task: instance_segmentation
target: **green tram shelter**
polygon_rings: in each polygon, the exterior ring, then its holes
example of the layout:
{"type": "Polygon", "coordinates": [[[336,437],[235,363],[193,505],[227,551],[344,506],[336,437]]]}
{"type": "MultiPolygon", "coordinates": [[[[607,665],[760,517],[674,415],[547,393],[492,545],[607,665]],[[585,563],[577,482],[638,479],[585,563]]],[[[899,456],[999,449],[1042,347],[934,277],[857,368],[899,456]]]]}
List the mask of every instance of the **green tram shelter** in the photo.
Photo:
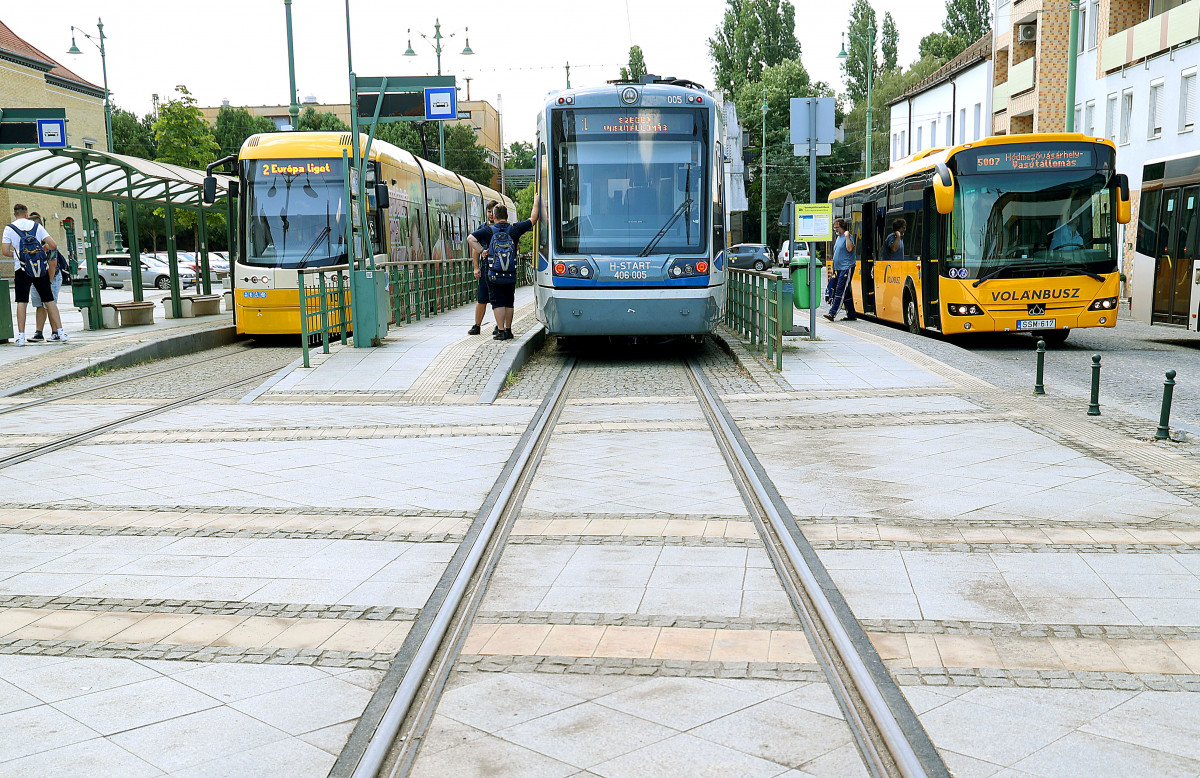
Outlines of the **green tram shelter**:
{"type": "Polygon", "coordinates": [[[161,206],[165,211],[167,246],[170,269],[172,310],[175,317],[182,317],[182,306],[175,231],[175,212],[180,208],[198,211],[197,232],[201,261],[197,291],[211,293],[206,212],[212,212],[224,199],[232,247],[233,223],[232,199],[228,195],[228,177],[217,176],[216,198],[211,205],[204,202],[204,171],[103,151],[69,148],[37,148],[18,151],[0,159],[0,188],[51,194],[80,201],[89,294],[76,294],[76,305],[87,308],[90,328],[101,329],[102,323],[96,237],[93,226],[92,203],[97,200],[125,205],[129,227],[129,249],[134,301],[144,301],[141,272],[136,203],[146,203],[161,206]]]}

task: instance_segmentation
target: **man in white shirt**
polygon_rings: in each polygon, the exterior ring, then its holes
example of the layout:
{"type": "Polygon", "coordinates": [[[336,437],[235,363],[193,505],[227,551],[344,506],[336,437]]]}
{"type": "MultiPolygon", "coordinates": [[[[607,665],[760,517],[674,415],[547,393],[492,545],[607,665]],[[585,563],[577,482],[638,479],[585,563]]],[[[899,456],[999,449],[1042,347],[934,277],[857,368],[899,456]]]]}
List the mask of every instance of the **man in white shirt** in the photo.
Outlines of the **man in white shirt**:
{"type": "Polygon", "coordinates": [[[58,271],[56,260],[51,259],[46,263],[44,272],[32,277],[23,267],[20,254],[21,236],[18,231],[32,233],[48,253],[58,247],[55,241],[49,236],[44,227],[28,218],[28,208],[22,204],[14,204],[14,223],[5,227],[0,249],[4,256],[13,258],[15,270],[14,276],[17,331],[15,345],[26,346],[25,329],[27,310],[31,288],[36,288],[40,297],[43,301],[54,332],[49,340],[53,342],[66,342],[68,338],[62,327],[58,306],[54,301],[51,286],[51,279],[58,271]]]}

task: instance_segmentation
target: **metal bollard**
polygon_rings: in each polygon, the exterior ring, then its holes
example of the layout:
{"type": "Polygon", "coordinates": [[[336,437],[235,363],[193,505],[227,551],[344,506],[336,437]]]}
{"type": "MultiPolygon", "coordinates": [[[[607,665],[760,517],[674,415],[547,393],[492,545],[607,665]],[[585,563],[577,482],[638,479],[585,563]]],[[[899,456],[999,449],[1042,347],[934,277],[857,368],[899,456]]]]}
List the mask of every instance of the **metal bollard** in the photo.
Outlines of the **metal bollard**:
{"type": "Polygon", "coordinates": [[[1100,374],[1101,366],[1101,355],[1095,354],[1092,358],[1092,377],[1090,403],[1087,411],[1087,415],[1092,416],[1097,416],[1101,415],[1099,404],[1100,374]]]}
{"type": "Polygon", "coordinates": [[[1034,395],[1045,395],[1044,382],[1044,367],[1046,348],[1046,341],[1039,339],[1037,345],[1037,361],[1035,386],[1033,391],[1034,395]]]}
{"type": "Polygon", "coordinates": [[[1169,421],[1173,394],[1173,388],[1175,384],[1176,370],[1168,370],[1165,374],[1162,405],[1161,408],[1159,424],[1155,434],[1155,440],[1170,440],[1170,435],[1169,421]]]}

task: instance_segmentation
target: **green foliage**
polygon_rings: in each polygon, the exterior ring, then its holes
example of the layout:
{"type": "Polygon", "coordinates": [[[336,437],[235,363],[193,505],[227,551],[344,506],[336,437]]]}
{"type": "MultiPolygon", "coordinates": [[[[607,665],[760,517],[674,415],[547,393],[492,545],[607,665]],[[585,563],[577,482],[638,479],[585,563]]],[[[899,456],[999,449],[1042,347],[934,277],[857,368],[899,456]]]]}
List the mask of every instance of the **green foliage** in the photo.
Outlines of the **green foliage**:
{"type": "Polygon", "coordinates": [[[196,105],[196,100],[183,84],[176,87],[179,96],[161,105],[158,118],[153,125],[157,147],[156,156],[157,161],[198,169],[202,169],[220,156],[220,149],[215,140],[212,128],[196,105]]]}
{"type": "Polygon", "coordinates": [[[378,124],[375,133],[375,138],[392,144],[417,156],[422,156],[420,138],[417,130],[412,122],[392,122],[378,124]]]}
{"type": "MultiPolygon", "coordinates": [[[[490,185],[495,170],[487,161],[487,150],[477,144],[477,135],[474,128],[467,124],[453,124],[445,127],[445,168],[478,182],[490,185]]],[[[438,146],[438,135],[436,127],[426,128],[426,135],[431,154],[429,159],[435,162],[439,161],[438,146]]]]}
{"type": "Polygon", "coordinates": [[[888,71],[894,70],[898,64],[898,32],[895,21],[890,12],[886,12],[882,26],[882,39],[881,50],[883,58],[883,70],[888,71]]]}
{"type": "Polygon", "coordinates": [[[222,155],[237,154],[245,140],[253,134],[275,132],[277,128],[274,121],[266,117],[253,114],[245,108],[241,107],[222,106],[218,112],[213,133],[222,155]]]}
{"type": "Polygon", "coordinates": [[[868,72],[873,79],[877,79],[880,72],[878,52],[878,28],[875,10],[868,0],[856,0],[851,10],[849,28],[844,46],[848,56],[841,62],[847,85],[846,93],[853,105],[865,101],[868,89],[868,72]]]}
{"type": "Polygon", "coordinates": [[[943,28],[949,36],[956,36],[964,41],[966,46],[973,43],[991,29],[992,22],[991,13],[991,0],[946,0],[946,20],[943,28]]]}
{"type": "Polygon", "coordinates": [[[350,127],[333,113],[329,112],[321,112],[312,106],[307,106],[302,110],[298,119],[296,130],[301,131],[348,131],[350,127]]]}
{"type": "Polygon", "coordinates": [[[955,57],[964,50],[968,44],[959,36],[940,31],[932,33],[921,39],[919,46],[919,53],[922,58],[934,58],[944,63],[955,57]]]}
{"type": "Polygon", "coordinates": [[[735,94],[742,85],[762,81],[764,69],[789,61],[800,61],[801,47],[795,35],[795,10],[790,0],[728,0],[722,24],[708,41],[709,51],[715,66],[716,86],[729,94],[735,94]]]}
{"type": "Polygon", "coordinates": [[[148,114],[140,120],[131,112],[118,108],[113,108],[111,122],[113,138],[113,149],[115,153],[147,159],[154,159],[156,155],[156,142],[153,127],[154,115],[148,114]]]}
{"type": "MultiPolygon", "coordinates": [[[[535,195],[535,187],[532,183],[523,189],[518,191],[515,198],[517,213],[510,216],[510,221],[518,221],[527,218],[531,213],[535,195]]],[[[531,231],[521,236],[518,249],[520,253],[531,253],[533,249],[533,235],[531,231]]]]}
{"type": "Polygon", "coordinates": [[[532,169],[535,164],[535,150],[532,143],[525,141],[521,141],[512,143],[507,150],[505,158],[505,169],[532,169]]]}
{"type": "MultiPolygon", "coordinates": [[[[927,57],[915,63],[907,72],[894,71],[884,74],[875,82],[872,95],[873,117],[872,152],[873,170],[877,172],[886,169],[890,162],[890,133],[888,103],[895,99],[926,78],[944,64],[941,60],[931,57],[927,57]]],[[[846,143],[854,148],[853,164],[844,183],[849,183],[861,178],[864,171],[861,159],[865,151],[866,105],[865,101],[848,113],[845,120],[846,143]]]]}
{"type": "Polygon", "coordinates": [[[638,81],[648,73],[643,52],[640,46],[635,45],[630,48],[628,65],[620,68],[619,78],[623,81],[638,81]]]}

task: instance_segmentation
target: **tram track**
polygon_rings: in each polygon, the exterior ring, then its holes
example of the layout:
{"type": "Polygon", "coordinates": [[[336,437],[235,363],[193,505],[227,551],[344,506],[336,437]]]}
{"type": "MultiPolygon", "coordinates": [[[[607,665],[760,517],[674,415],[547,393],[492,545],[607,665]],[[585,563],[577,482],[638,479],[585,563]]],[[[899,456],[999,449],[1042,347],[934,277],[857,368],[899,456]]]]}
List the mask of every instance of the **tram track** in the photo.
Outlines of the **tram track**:
{"type": "MultiPolygon", "coordinates": [[[[698,363],[689,360],[685,371],[696,399],[806,633],[870,775],[884,777],[950,776],[949,771],[852,613],[723,404],[714,393],[698,363]]],[[[409,775],[471,625],[542,458],[578,374],[574,359],[565,365],[513,453],[398,654],[396,661],[368,706],[329,775],[333,778],[394,778],[409,775]]]]}

